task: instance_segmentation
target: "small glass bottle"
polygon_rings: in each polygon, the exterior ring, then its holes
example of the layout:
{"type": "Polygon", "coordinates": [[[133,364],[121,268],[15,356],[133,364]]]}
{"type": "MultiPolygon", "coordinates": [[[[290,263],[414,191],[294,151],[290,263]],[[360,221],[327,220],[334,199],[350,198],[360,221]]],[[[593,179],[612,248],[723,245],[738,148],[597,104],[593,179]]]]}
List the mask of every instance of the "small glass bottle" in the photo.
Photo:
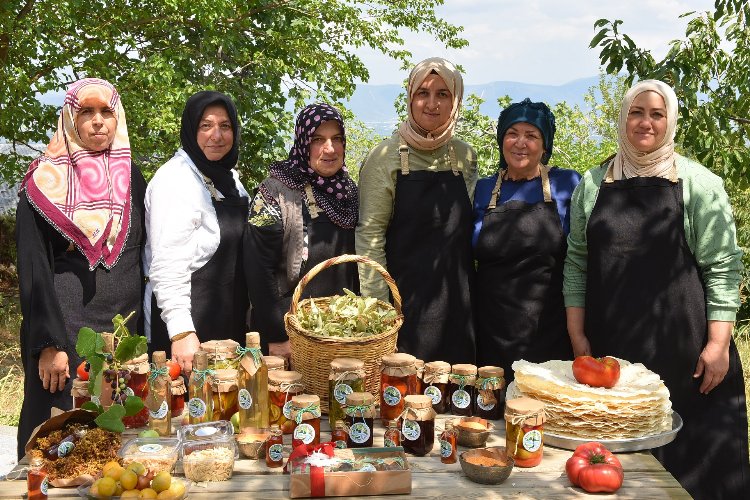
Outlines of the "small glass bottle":
{"type": "Polygon", "coordinates": [[[331,441],[333,442],[335,447],[339,449],[343,449],[347,448],[348,434],[345,423],[341,420],[337,420],[334,427],[332,431],[331,441]]]}
{"type": "Polygon", "coordinates": [[[270,468],[277,468],[283,466],[283,434],[280,428],[276,423],[271,426],[271,434],[266,443],[266,465],[270,468]]]}
{"type": "Polygon", "coordinates": [[[446,422],[445,429],[441,434],[439,439],[441,458],[441,462],[448,464],[456,463],[457,459],[457,431],[455,430],[452,422],[446,422]]]}
{"type": "Polygon", "coordinates": [[[29,467],[27,475],[27,484],[28,494],[27,498],[30,500],[46,500],[48,497],[48,483],[47,474],[43,467],[45,461],[40,457],[36,456],[31,458],[29,463],[29,467]]]}
{"type": "Polygon", "coordinates": [[[373,447],[374,423],[374,419],[376,415],[375,402],[375,398],[370,392],[353,392],[347,396],[345,410],[348,433],[347,444],[349,448],[373,447]]]}
{"type": "Polygon", "coordinates": [[[401,447],[401,432],[399,428],[399,420],[392,420],[387,423],[387,428],[384,434],[384,447],[401,447]]]}
{"type": "Polygon", "coordinates": [[[452,366],[452,371],[450,377],[449,389],[451,397],[451,412],[453,415],[466,416],[472,416],[472,408],[475,397],[475,390],[474,385],[476,380],[477,370],[477,366],[470,364],[457,364],[452,366]]]}
{"type": "Polygon", "coordinates": [[[543,425],[545,421],[544,403],[527,397],[522,397],[506,401],[505,410],[506,434],[506,448],[508,455],[514,458],[516,467],[533,467],[539,465],[543,456],[543,425]]]}
{"type": "Polygon", "coordinates": [[[193,364],[193,369],[190,376],[189,384],[189,394],[190,398],[188,402],[189,420],[190,424],[202,423],[211,421],[213,416],[213,405],[211,373],[208,369],[207,352],[198,350],[194,355],[193,364]]]}
{"type": "Polygon", "coordinates": [[[171,432],[171,405],[172,401],[171,388],[171,381],[166,364],[166,351],[155,351],[152,356],[152,360],[154,365],[154,369],[149,376],[149,391],[145,402],[148,409],[149,417],[149,428],[156,431],[161,436],[170,436],[171,432]]]}
{"type": "Polygon", "coordinates": [[[478,369],[478,377],[476,381],[476,396],[474,402],[474,415],[490,420],[498,420],[502,417],[504,409],[504,402],[503,389],[505,386],[504,373],[504,369],[500,367],[490,366],[485,366],[478,369]]]}
{"type": "Polygon", "coordinates": [[[402,445],[406,452],[418,456],[423,456],[429,453],[432,449],[434,445],[435,433],[435,425],[434,419],[436,414],[432,407],[432,401],[428,396],[422,395],[409,395],[404,398],[405,402],[405,407],[401,431],[403,436],[402,445]]]}
{"type": "Polygon", "coordinates": [[[269,420],[268,370],[263,361],[260,346],[260,334],[256,332],[247,332],[246,337],[246,346],[239,362],[238,375],[239,396],[238,394],[240,431],[250,428],[269,428],[269,420]]]}
{"type": "Polygon", "coordinates": [[[451,371],[451,365],[443,361],[433,361],[425,364],[423,378],[424,388],[422,392],[432,398],[433,408],[438,414],[443,414],[448,412],[450,408],[450,394],[448,386],[449,378],[451,371]]]}
{"type": "Polygon", "coordinates": [[[380,407],[381,421],[385,425],[387,421],[399,418],[404,408],[404,396],[416,394],[417,390],[415,357],[405,353],[396,353],[383,356],[382,361],[380,391],[380,407]]]}
{"type": "Polygon", "coordinates": [[[320,444],[320,419],[321,415],[320,404],[320,399],[317,395],[304,394],[292,397],[291,415],[296,424],[293,434],[292,444],[294,449],[301,445],[316,444],[320,444]]]}
{"type": "Polygon", "coordinates": [[[336,420],[344,419],[344,412],[343,407],[346,403],[346,399],[348,395],[354,392],[361,392],[365,390],[364,382],[365,376],[365,362],[354,358],[334,358],[330,363],[328,400],[329,406],[328,416],[331,429],[335,424],[336,420]]]}

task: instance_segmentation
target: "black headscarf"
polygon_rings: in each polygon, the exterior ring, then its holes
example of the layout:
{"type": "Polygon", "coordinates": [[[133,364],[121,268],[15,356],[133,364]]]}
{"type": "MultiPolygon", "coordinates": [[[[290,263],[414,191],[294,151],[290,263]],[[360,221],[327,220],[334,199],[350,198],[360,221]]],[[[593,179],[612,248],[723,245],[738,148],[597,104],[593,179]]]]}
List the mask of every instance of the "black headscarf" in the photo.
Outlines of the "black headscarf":
{"type": "Polygon", "coordinates": [[[239,145],[240,133],[236,107],[230,96],[214,91],[202,91],[193,95],[188,99],[183,112],[180,135],[182,147],[199,170],[212,181],[216,189],[228,198],[236,198],[240,197],[232,172],[237,163],[239,152],[239,145]],[[197,142],[198,128],[205,109],[212,104],[221,104],[226,108],[233,131],[233,143],[229,152],[221,159],[213,161],[207,159],[197,142]]]}
{"type": "Polygon", "coordinates": [[[505,108],[501,113],[498,120],[497,131],[497,141],[500,148],[500,164],[501,168],[507,168],[507,163],[502,156],[502,147],[504,136],[507,131],[513,124],[522,122],[531,124],[539,129],[543,138],[544,153],[541,159],[542,164],[547,165],[552,153],[553,147],[553,141],[556,128],[554,115],[548,106],[542,102],[531,102],[528,97],[521,102],[514,103],[505,108]]]}

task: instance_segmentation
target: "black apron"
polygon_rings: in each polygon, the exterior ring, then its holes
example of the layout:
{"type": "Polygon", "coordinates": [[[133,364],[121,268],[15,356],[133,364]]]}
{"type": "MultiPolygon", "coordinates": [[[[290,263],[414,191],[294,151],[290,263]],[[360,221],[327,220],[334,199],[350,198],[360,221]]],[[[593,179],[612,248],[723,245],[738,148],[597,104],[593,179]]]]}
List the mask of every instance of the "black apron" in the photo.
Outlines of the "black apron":
{"type": "MultiPolygon", "coordinates": [[[[191,315],[199,341],[232,339],[241,344],[245,345],[246,318],[249,302],[243,269],[242,243],[248,215],[248,197],[242,197],[235,199],[225,198],[218,201],[214,195],[212,202],[217,216],[220,234],[220,243],[215,253],[204,266],[192,273],[191,280],[191,315]]],[[[166,325],[161,319],[155,296],[152,293],[151,337],[150,352],[164,350],[170,357],[171,347],[166,325]]]]}
{"type": "Polygon", "coordinates": [[[700,271],[684,234],[682,182],[674,183],[664,178],[631,178],[602,184],[587,227],[588,263],[585,316],[585,330],[595,356],[613,355],[634,362],[640,362],[661,376],[670,392],[673,409],[683,417],[684,424],[675,441],[652,452],[665,467],[693,497],[711,499],[729,499],[746,498],[750,489],[747,424],[742,371],[734,341],[729,344],[730,366],[725,379],[706,396],[698,393],[702,378],[694,379],[693,374],[700,354],[707,341],[706,298],[700,271]]]}
{"type": "Polygon", "coordinates": [[[451,154],[453,171],[409,171],[406,147],[401,145],[401,170],[397,175],[395,200],[392,219],[386,233],[386,255],[388,272],[395,278],[403,303],[404,322],[398,334],[398,350],[428,361],[440,360],[452,363],[475,363],[475,337],[470,290],[473,278],[473,261],[471,245],[471,205],[463,176],[456,170],[455,155],[451,154]]]}
{"type": "Polygon", "coordinates": [[[517,200],[511,200],[496,207],[502,181],[501,173],[489,204],[475,248],[475,257],[478,262],[475,300],[478,330],[477,355],[479,365],[496,365],[504,368],[507,382],[513,379],[511,366],[514,361],[522,359],[533,362],[542,362],[554,359],[572,359],[572,349],[567,332],[565,310],[562,293],[563,265],[567,246],[556,204],[551,194],[547,167],[542,167],[541,173],[544,201],[532,204],[517,200]]]}

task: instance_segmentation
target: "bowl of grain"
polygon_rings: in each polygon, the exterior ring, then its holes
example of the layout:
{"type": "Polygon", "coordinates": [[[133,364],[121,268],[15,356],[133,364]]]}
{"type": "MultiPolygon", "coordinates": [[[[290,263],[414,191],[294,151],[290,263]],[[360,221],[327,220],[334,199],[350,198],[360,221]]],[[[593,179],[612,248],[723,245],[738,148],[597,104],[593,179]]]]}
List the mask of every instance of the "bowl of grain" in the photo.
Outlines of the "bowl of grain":
{"type": "Polygon", "coordinates": [[[482,484],[499,484],[504,482],[510,475],[514,465],[514,459],[507,455],[505,447],[492,447],[475,449],[462,452],[459,456],[459,460],[462,470],[471,481],[482,484]]]}
{"type": "Polygon", "coordinates": [[[492,423],[480,417],[465,417],[454,421],[454,428],[458,431],[457,442],[461,446],[476,448],[485,446],[488,439],[494,427],[492,423]]]}

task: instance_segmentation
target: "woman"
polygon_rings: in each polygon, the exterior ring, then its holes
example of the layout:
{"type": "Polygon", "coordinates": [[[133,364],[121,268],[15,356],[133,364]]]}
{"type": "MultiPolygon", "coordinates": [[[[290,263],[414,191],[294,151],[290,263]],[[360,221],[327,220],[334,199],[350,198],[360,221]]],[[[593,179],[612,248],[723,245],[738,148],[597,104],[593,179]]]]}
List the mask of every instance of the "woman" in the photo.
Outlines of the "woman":
{"type": "Polygon", "coordinates": [[[512,380],[512,363],[519,358],[538,363],[552,359],[571,359],[572,352],[566,326],[565,310],[562,293],[562,274],[570,216],[570,198],[581,177],[576,171],[547,166],[553,150],[555,119],[547,105],[526,100],[503,109],[497,125],[497,141],[501,150],[500,171],[493,176],[478,181],[474,204],[474,253],[477,264],[477,294],[478,364],[503,366],[508,380],[512,380]]]}
{"type": "MultiPolygon", "coordinates": [[[[453,64],[443,58],[429,58],[416,65],[409,75],[407,91],[407,118],[393,135],[371,150],[360,171],[360,218],[355,235],[356,252],[382,263],[395,279],[403,300],[404,322],[398,337],[398,349],[426,360],[441,360],[453,363],[473,363],[475,358],[475,339],[470,291],[473,268],[471,249],[471,200],[476,182],[476,154],[468,144],[454,138],[463,92],[462,76],[453,64]]],[[[360,266],[362,295],[388,300],[388,287],[377,272],[360,266]]]]}
{"type": "MultiPolygon", "coordinates": [[[[343,119],[335,108],[327,104],[310,104],[297,115],[294,143],[286,160],[275,162],[269,167],[269,177],[262,182],[252,204],[246,241],[245,270],[252,305],[251,328],[261,332],[270,354],[287,357],[291,354],[283,318],[289,309],[292,295],[300,279],[310,268],[331,257],[354,253],[354,229],[358,216],[358,198],[357,187],[350,177],[345,166],[346,139],[343,119]]],[[[331,267],[318,274],[304,289],[304,297],[320,297],[343,293],[342,287],[358,292],[357,268],[350,264],[331,267]]]]}
{"type": "Polygon", "coordinates": [[[115,314],[137,313],[128,327],[140,332],[143,273],[140,255],[145,233],[143,229],[145,180],[139,170],[132,166],[125,114],[117,90],[107,81],[92,78],[76,81],[67,91],[56,131],[44,154],[32,162],[22,182],[16,217],[16,231],[20,295],[23,318],[20,335],[22,358],[25,373],[23,402],[18,431],[18,459],[25,454],[24,447],[34,428],[50,417],[50,408],[70,409],[72,404],[70,376],[81,362],[75,348],[79,329],[85,326],[98,331],[109,331],[115,314]]]}
{"type": "Polygon", "coordinates": [[[236,108],[231,98],[219,92],[200,91],[189,98],[183,111],[180,137],[182,146],[168,162],[159,168],[149,184],[146,194],[146,226],[149,237],[145,253],[146,269],[149,279],[144,300],[144,309],[150,321],[150,349],[171,351],[172,357],[187,375],[191,370],[193,355],[202,341],[231,338],[244,345],[248,302],[242,266],[242,243],[248,210],[248,195],[234,168],[237,164],[240,134],[236,108]]]}
{"type": "Polygon", "coordinates": [[[747,423],[742,368],[731,334],[739,299],[738,287],[741,265],[731,208],[720,178],[695,162],[674,153],[674,142],[678,105],[674,91],[661,81],[645,80],[625,93],[619,119],[619,149],[613,160],[587,172],[574,193],[564,287],[569,333],[575,354],[611,355],[643,364],[661,376],[670,392],[673,409],[683,417],[684,425],[674,442],[653,452],[694,498],[743,498],[750,488],[747,423]]]}

